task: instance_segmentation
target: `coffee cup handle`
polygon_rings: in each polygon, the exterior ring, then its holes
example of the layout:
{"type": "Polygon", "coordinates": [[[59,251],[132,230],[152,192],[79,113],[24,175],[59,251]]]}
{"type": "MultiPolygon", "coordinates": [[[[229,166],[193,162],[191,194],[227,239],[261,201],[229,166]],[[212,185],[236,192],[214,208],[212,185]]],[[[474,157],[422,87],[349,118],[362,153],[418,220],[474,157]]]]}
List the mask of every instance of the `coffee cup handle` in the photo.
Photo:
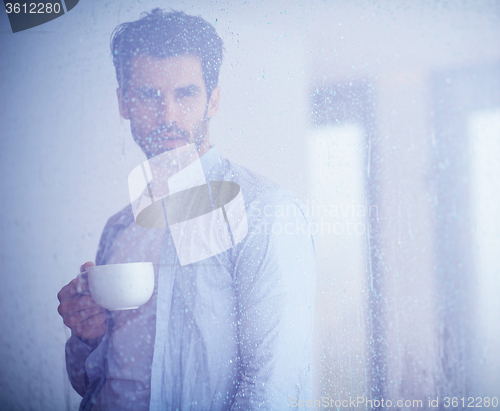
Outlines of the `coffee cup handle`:
{"type": "MultiPolygon", "coordinates": [[[[84,272],[80,272],[77,276],[77,278],[83,281],[87,281],[87,276],[84,277],[84,275],[88,275],[88,271],[82,271],[84,272]]],[[[90,290],[87,290],[83,291],[81,287],[80,283],[78,283],[77,288],[77,290],[79,294],[88,295],[90,294],[90,290]]]]}

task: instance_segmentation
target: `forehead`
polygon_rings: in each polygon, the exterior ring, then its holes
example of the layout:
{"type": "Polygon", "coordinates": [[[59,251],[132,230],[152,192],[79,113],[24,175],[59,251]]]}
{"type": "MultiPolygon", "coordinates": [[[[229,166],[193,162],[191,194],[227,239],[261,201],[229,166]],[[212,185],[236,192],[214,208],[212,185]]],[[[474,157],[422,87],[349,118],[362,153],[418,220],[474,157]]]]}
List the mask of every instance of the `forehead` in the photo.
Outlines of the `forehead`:
{"type": "Polygon", "coordinates": [[[133,58],[131,62],[131,74],[129,86],[135,87],[140,86],[154,86],[160,88],[169,88],[182,87],[193,84],[204,88],[203,73],[201,63],[199,58],[191,55],[175,56],[164,58],[157,58],[147,55],[141,55],[133,58]]]}

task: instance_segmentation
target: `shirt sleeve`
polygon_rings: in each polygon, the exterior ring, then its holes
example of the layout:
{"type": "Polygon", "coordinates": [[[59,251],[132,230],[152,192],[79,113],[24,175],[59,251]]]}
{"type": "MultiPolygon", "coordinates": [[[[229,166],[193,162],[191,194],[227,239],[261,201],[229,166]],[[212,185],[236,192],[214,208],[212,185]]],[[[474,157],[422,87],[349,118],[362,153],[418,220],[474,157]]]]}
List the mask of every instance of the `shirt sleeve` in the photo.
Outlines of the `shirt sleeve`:
{"type": "MultiPolygon", "coordinates": [[[[83,397],[85,394],[89,385],[89,379],[86,368],[86,360],[97,347],[102,340],[102,337],[92,340],[83,339],[77,336],[72,332],[70,337],[66,343],[65,348],[66,369],[71,383],[76,392],[83,397]]],[[[109,230],[116,216],[109,219],[101,235],[95,262],[96,265],[102,265],[105,254],[112,243],[114,231],[109,230]]]]}
{"type": "Polygon", "coordinates": [[[91,341],[80,338],[73,333],[66,343],[65,349],[66,367],[71,384],[77,393],[83,397],[84,396],[88,386],[88,380],[85,363],[87,358],[97,346],[101,339],[91,340],[91,341]]]}
{"type": "Polygon", "coordinates": [[[232,410],[274,410],[289,409],[291,401],[306,400],[312,398],[312,339],[315,286],[314,246],[310,224],[298,202],[286,195],[275,193],[265,201],[255,201],[250,204],[247,214],[249,232],[244,241],[235,247],[237,257],[235,272],[239,314],[238,324],[241,372],[241,379],[232,410]]]}

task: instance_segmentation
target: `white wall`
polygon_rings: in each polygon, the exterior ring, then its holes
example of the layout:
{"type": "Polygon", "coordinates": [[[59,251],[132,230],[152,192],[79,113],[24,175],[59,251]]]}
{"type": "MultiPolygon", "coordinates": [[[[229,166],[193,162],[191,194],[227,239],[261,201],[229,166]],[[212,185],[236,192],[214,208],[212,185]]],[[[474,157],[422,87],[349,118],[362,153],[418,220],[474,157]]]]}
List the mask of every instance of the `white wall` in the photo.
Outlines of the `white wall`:
{"type": "MultiPolygon", "coordinates": [[[[0,172],[0,242],[0,313],[0,408],[5,409],[76,409],[78,397],[69,386],[64,369],[64,342],[69,335],[57,313],[57,291],[75,276],[81,263],[94,258],[99,236],[106,219],[128,202],[127,173],[144,159],[131,137],[127,122],[119,118],[115,98],[116,81],[108,47],[110,33],[117,24],[138,18],[140,12],[160,5],[203,16],[214,25],[224,40],[227,53],[221,75],[223,98],[220,110],[211,127],[213,140],[229,158],[296,190],[303,197],[308,184],[305,151],[309,125],[309,93],[312,86],[367,78],[376,85],[377,160],[375,170],[380,177],[379,208],[383,236],[380,250],[386,275],[384,288],[395,291],[388,294],[388,329],[395,336],[389,352],[388,374],[394,380],[390,395],[433,395],[432,372],[437,360],[433,346],[434,330],[424,331],[434,320],[434,267],[432,202],[426,182],[432,148],[431,128],[428,113],[428,79],[433,70],[500,60],[500,31],[498,2],[464,1],[445,3],[429,1],[349,1],[296,3],[282,2],[223,2],[211,4],[179,1],[105,2],[83,0],[67,15],[25,32],[11,34],[6,15],[0,15],[0,172]],[[409,377],[414,385],[404,386],[409,377]]],[[[345,344],[336,348],[331,342],[332,354],[343,357],[345,344]]],[[[333,397],[337,392],[324,392],[321,386],[316,392],[333,397]]],[[[318,317],[329,309],[319,306],[318,317]]]]}

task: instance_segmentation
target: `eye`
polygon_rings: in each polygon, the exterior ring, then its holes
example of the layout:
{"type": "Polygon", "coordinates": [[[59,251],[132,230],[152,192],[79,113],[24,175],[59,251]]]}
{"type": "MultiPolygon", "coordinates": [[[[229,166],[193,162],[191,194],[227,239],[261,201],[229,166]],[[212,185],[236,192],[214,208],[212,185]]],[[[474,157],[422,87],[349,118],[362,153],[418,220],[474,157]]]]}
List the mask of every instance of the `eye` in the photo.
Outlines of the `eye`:
{"type": "Polygon", "coordinates": [[[144,99],[149,99],[156,98],[160,97],[160,90],[152,89],[147,88],[149,89],[141,89],[140,92],[140,97],[144,99]]]}
{"type": "Polygon", "coordinates": [[[192,97],[195,95],[192,92],[188,91],[180,91],[176,93],[176,97],[179,99],[182,99],[188,97],[192,97]]]}
{"type": "Polygon", "coordinates": [[[175,93],[177,99],[182,99],[191,97],[195,97],[197,96],[199,92],[199,88],[197,87],[185,87],[183,88],[177,89],[175,93]]]}
{"type": "Polygon", "coordinates": [[[147,100],[156,99],[160,97],[161,95],[160,90],[155,89],[151,88],[138,88],[136,89],[135,89],[133,94],[140,100],[147,100]]]}

